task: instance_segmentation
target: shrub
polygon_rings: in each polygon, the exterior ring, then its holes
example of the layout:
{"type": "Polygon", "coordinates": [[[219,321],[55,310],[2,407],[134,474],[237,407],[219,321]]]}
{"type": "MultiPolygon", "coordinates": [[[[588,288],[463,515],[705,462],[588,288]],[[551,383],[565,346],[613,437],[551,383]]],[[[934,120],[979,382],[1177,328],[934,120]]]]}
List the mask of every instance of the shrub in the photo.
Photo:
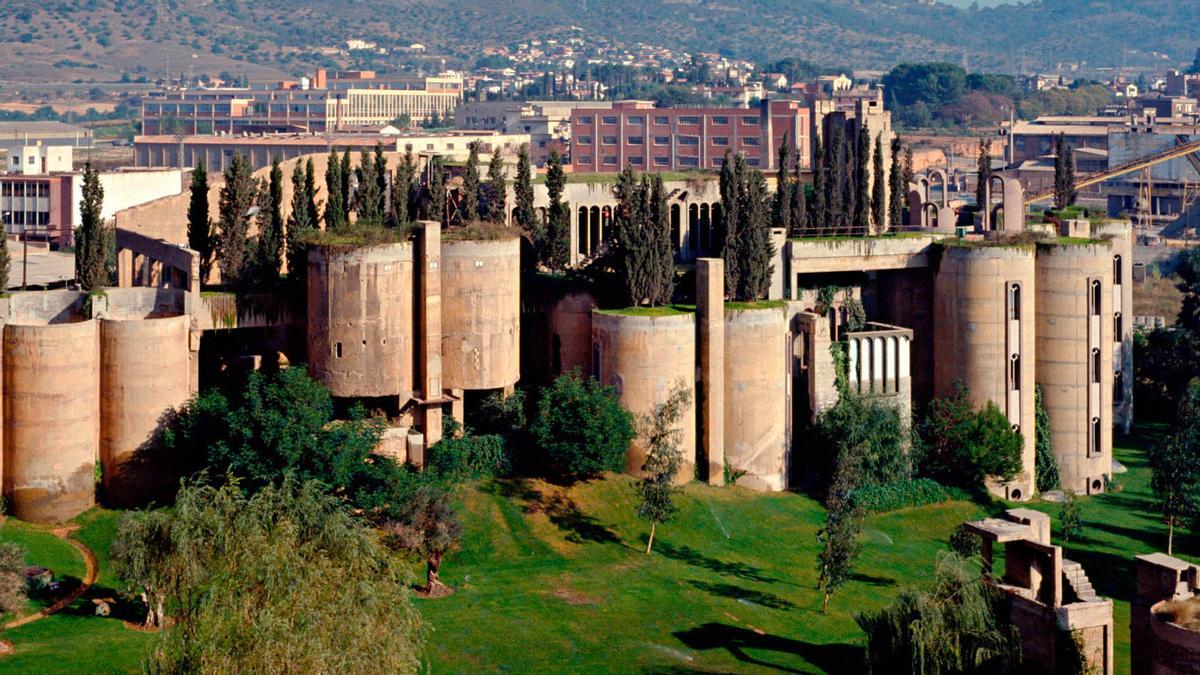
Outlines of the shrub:
{"type": "Polygon", "coordinates": [[[955,530],[950,539],[950,548],[961,557],[965,559],[971,558],[979,554],[982,548],[980,536],[975,532],[967,528],[965,524],[960,524],[955,530]]]}
{"type": "Polygon", "coordinates": [[[988,401],[982,410],[976,411],[965,387],[959,383],[950,395],[935,399],[917,426],[917,469],[919,474],[949,485],[954,485],[971,490],[983,490],[986,478],[992,477],[1002,482],[1010,480],[1022,470],[1021,457],[1024,439],[1019,433],[1013,430],[1011,424],[994,402],[988,401]]]}
{"type": "Polygon", "coordinates": [[[865,486],[853,491],[853,495],[856,502],[868,513],[882,513],[912,507],[943,503],[948,501],[969,499],[969,495],[961,489],[947,487],[927,477],[910,480],[902,480],[865,486]]]}
{"type": "Polygon", "coordinates": [[[447,418],[446,430],[442,439],[430,449],[429,468],[439,475],[452,481],[476,480],[506,476],[511,470],[512,464],[508,449],[503,437],[498,435],[475,435],[469,434],[458,435],[459,425],[452,418],[447,418]]]}
{"type": "Polygon", "coordinates": [[[815,473],[829,483],[837,467],[848,461],[854,464],[855,486],[866,486],[907,479],[910,474],[908,454],[904,449],[904,439],[899,414],[893,407],[875,399],[844,389],[840,395],[838,403],[821,414],[816,425],[821,449],[815,473]]]}
{"type": "Polygon", "coordinates": [[[554,470],[568,478],[589,478],[606,471],[620,471],[625,468],[627,450],[635,435],[633,415],[621,406],[615,388],[604,386],[592,378],[583,378],[577,369],[558,378],[543,390],[538,405],[537,416],[531,428],[532,437],[554,470]]]}
{"type": "Polygon", "coordinates": [[[1067,489],[1064,493],[1064,500],[1061,505],[1059,516],[1061,535],[1064,542],[1068,542],[1073,538],[1077,539],[1082,536],[1083,530],[1080,509],[1074,491],[1067,489]]]}

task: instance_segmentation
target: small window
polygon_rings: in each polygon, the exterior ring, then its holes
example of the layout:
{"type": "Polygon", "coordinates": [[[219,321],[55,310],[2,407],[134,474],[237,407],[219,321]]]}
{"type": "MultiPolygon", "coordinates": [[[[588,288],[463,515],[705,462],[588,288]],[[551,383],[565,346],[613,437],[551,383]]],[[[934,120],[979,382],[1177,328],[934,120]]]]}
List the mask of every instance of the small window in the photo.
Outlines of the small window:
{"type": "Polygon", "coordinates": [[[760,121],[758,117],[752,116],[745,116],[741,118],[742,120],[742,124],[747,125],[751,125],[758,126],[760,121]]]}
{"type": "Polygon", "coordinates": [[[1097,280],[1093,280],[1091,283],[1090,305],[1090,314],[1094,316],[1099,316],[1101,309],[1101,283],[1097,280]]]}
{"type": "Polygon", "coordinates": [[[602,123],[606,125],[614,125],[618,123],[618,116],[602,116],[602,123]]]}
{"type": "Polygon", "coordinates": [[[1096,348],[1091,349],[1092,359],[1092,382],[1096,384],[1100,384],[1102,368],[1100,350],[1096,348]]]}
{"type": "Polygon", "coordinates": [[[1009,290],[1009,321],[1019,321],[1021,318],[1021,285],[1015,283],[1010,285],[1009,290]]]}
{"type": "Polygon", "coordinates": [[[689,167],[699,167],[699,159],[696,157],[679,157],[678,162],[680,166],[689,167]]]}
{"type": "Polygon", "coordinates": [[[756,167],[760,166],[760,162],[759,158],[750,157],[752,158],[746,158],[746,165],[750,167],[756,167]]]}
{"type": "Polygon", "coordinates": [[[1114,315],[1114,335],[1113,339],[1118,342],[1121,341],[1124,333],[1123,328],[1123,318],[1121,312],[1116,312],[1114,315]]]}
{"type": "Polygon", "coordinates": [[[628,144],[633,145],[644,145],[644,136],[631,136],[627,138],[628,144]]]}
{"type": "Polygon", "coordinates": [[[1091,420],[1090,447],[1090,456],[1097,456],[1101,454],[1101,423],[1099,417],[1093,417],[1091,420]]]}
{"type": "Polygon", "coordinates": [[[670,136],[655,136],[654,139],[654,144],[657,146],[670,146],[670,136]]]}
{"type": "Polygon", "coordinates": [[[638,156],[634,156],[629,158],[630,164],[636,166],[642,166],[644,163],[643,157],[638,156]]]}
{"type": "Polygon", "coordinates": [[[715,146],[728,146],[729,142],[728,137],[712,137],[712,144],[715,146]]]}
{"type": "Polygon", "coordinates": [[[670,122],[669,118],[665,116],[655,116],[654,119],[654,124],[659,125],[668,125],[670,122]]]}
{"type": "Polygon", "coordinates": [[[1115,371],[1114,373],[1113,388],[1114,386],[1113,397],[1114,402],[1121,403],[1125,400],[1124,376],[1121,371],[1115,371]]]}
{"type": "Polygon", "coordinates": [[[728,125],[729,121],[729,118],[725,116],[714,116],[712,119],[712,125],[728,125]]]}
{"type": "Polygon", "coordinates": [[[591,145],[593,140],[591,136],[578,136],[577,139],[577,144],[584,145],[591,145]]]}
{"type": "Polygon", "coordinates": [[[644,122],[644,116],[631,116],[626,119],[628,125],[642,125],[644,122]]]}
{"type": "Polygon", "coordinates": [[[1121,285],[1123,281],[1122,257],[1119,255],[1115,255],[1113,261],[1113,283],[1116,285],[1121,285]]]}
{"type": "Polygon", "coordinates": [[[668,166],[670,163],[670,158],[666,156],[655,156],[654,159],[654,164],[657,166],[668,166]]]}
{"type": "Polygon", "coordinates": [[[343,351],[341,342],[335,342],[334,348],[334,352],[335,358],[339,358],[339,359],[343,357],[343,351]]]}
{"type": "Polygon", "coordinates": [[[581,155],[578,160],[580,164],[592,164],[592,156],[588,155],[581,155]]]}
{"type": "Polygon", "coordinates": [[[747,146],[759,146],[759,139],[755,137],[747,137],[741,139],[742,145],[747,146]]]}
{"type": "Polygon", "coordinates": [[[1021,388],[1021,366],[1019,353],[1010,355],[1009,379],[1011,391],[1019,391],[1021,388]]]}
{"type": "Polygon", "coordinates": [[[693,136],[679,136],[678,139],[678,144],[681,146],[685,146],[692,147],[699,146],[699,137],[693,136]]]}
{"type": "Polygon", "coordinates": [[[678,119],[679,124],[684,125],[696,125],[700,124],[700,118],[697,116],[680,116],[678,119]]]}
{"type": "Polygon", "coordinates": [[[590,116],[582,116],[578,118],[580,124],[587,124],[589,125],[594,123],[594,117],[590,116]]]}
{"type": "Polygon", "coordinates": [[[609,155],[603,157],[603,164],[608,165],[616,165],[618,162],[616,156],[609,155]]]}
{"type": "Polygon", "coordinates": [[[603,136],[602,139],[602,144],[607,145],[616,145],[618,142],[618,136],[603,136]]]}

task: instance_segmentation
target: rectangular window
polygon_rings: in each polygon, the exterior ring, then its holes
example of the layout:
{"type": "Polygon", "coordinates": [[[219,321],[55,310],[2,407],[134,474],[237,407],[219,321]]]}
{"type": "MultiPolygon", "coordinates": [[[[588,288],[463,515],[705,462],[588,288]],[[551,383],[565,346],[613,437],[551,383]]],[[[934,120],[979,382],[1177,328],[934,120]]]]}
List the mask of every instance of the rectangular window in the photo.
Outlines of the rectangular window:
{"type": "Polygon", "coordinates": [[[643,124],[645,118],[642,116],[631,116],[626,119],[628,125],[637,125],[639,126],[643,124]]]}
{"type": "Polygon", "coordinates": [[[741,118],[742,124],[747,125],[752,125],[757,126],[760,122],[759,118],[754,116],[745,116],[741,118]]]}
{"type": "Polygon", "coordinates": [[[584,124],[589,125],[593,124],[594,120],[593,116],[582,116],[578,118],[579,124],[584,124]]]}
{"type": "Polygon", "coordinates": [[[746,158],[746,165],[750,167],[756,167],[760,166],[760,160],[757,158],[746,158]]]}
{"type": "Polygon", "coordinates": [[[640,136],[631,136],[627,138],[627,142],[631,145],[644,145],[644,137],[640,136]]]}
{"type": "Polygon", "coordinates": [[[742,145],[747,146],[759,146],[759,139],[755,137],[747,137],[741,139],[742,145]]]}
{"type": "Polygon", "coordinates": [[[729,146],[729,141],[728,137],[712,137],[712,145],[717,146],[729,146]]]}
{"type": "Polygon", "coordinates": [[[579,158],[579,163],[584,164],[592,164],[592,157],[589,155],[581,155],[579,158]]]}
{"type": "Polygon", "coordinates": [[[730,119],[726,116],[714,116],[712,119],[712,125],[728,125],[730,119]]]}
{"type": "Polygon", "coordinates": [[[654,164],[657,166],[668,166],[670,163],[670,158],[667,156],[655,156],[654,159],[654,164]]]}
{"type": "Polygon", "coordinates": [[[654,116],[654,124],[659,125],[668,125],[670,122],[669,117],[665,116],[654,116]]]}
{"type": "Polygon", "coordinates": [[[603,164],[608,165],[614,165],[618,164],[616,156],[609,155],[603,157],[603,164]]]}
{"type": "Polygon", "coordinates": [[[618,142],[618,136],[602,136],[602,145],[616,145],[618,142]]]}
{"type": "Polygon", "coordinates": [[[679,165],[685,167],[699,167],[699,157],[679,157],[678,160],[679,165]]]}
{"type": "Polygon", "coordinates": [[[680,125],[698,125],[700,122],[700,118],[697,116],[680,116],[678,119],[680,125]]]}
{"type": "Polygon", "coordinates": [[[606,125],[614,125],[618,123],[618,116],[602,116],[602,123],[606,125]]]}
{"type": "Polygon", "coordinates": [[[642,166],[644,162],[642,157],[638,156],[630,157],[630,164],[637,166],[642,166]]]}
{"type": "Polygon", "coordinates": [[[592,136],[578,136],[577,139],[577,144],[582,145],[592,145],[592,136]]]}
{"type": "Polygon", "coordinates": [[[692,147],[699,146],[699,137],[693,136],[679,136],[678,139],[678,144],[681,146],[688,146],[692,147]]]}
{"type": "Polygon", "coordinates": [[[654,144],[657,146],[670,146],[670,136],[656,136],[654,139],[654,144]]]}

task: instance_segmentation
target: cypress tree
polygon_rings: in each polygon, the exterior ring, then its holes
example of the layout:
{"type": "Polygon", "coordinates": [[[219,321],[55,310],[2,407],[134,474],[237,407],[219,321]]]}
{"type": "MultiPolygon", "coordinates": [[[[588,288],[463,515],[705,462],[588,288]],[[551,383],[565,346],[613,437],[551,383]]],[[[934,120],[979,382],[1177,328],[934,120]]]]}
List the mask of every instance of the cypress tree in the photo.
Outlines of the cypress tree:
{"type": "Polygon", "coordinates": [[[915,176],[913,154],[911,145],[905,145],[904,150],[903,170],[902,174],[903,178],[903,182],[907,191],[907,186],[915,182],[915,176]]]}
{"type": "Polygon", "coordinates": [[[562,159],[557,149],[552,149],[547,162],[546,186],[549,198],[548,219],[542,248],[545,252],[543,260],[547,267],[553,270],[562,270],[567,266],[569,259],[569,206],[561,200],[565,189],[566,179],[562,164],[562,159]]]}
{"type": "Polygon", "coordinates": [[[815,159],[814,166],[813,199],[809,208],[808,223],[809,229],[819,235],[827,235],[828,211],[828,180],[826,151],[819,135],[814,138],[815,145],[814,154],[815,159]]]}
{"type": "Polygon", "coordinates": [[[233,284],[246,280],[248,244],[247,239],[251,207],[258,205],[258,187],[253,177],[249,160],[239,152],[224,172],[224,184],[220,190],[218,238],[219,261],[223,284],[233,284]]]}
{"type": "Polygon", "coordinates": [[[802,170],[801,163],[798,157],[794,171],[794,184],[791,191],[791,230],[787,233],[789,237],[801,236],[807,229],[807,200],[805,187],[802,178],[802,170]]]}
{"type": "Polygon", "coordinates": [[[1065,145],[1064,139],[1065,154],[1064,167],[1064,187],[1066,206],[1074,206],[1077,201],[1078,193],[1076,185],[1076,168],[1073,150],[1065,145]]]}
{"type": "Polygon", "coordinates": [[[539,225],[534,207],[534,196],[532,182],[532,172],[528,144],[522,144],[519,151],[515,188],[516,224],[533,234],[539,225]]]}
{"type": "Polygon", "coordinates": [[[257,280],[264,285],[268,285],[278,280],[282,260],[284,223],[282,212],[283,191],[282,184],[282,171],[278,157],[272,163],[268,185],[259,187],[260,207],[258,218],[258,237],[255,249],[256,257],[255,263],[257,280]]]}
{"type": "Polygon", "coordinates": [[[208,180],[207,173],[203,160],[200,160],[191,175],[190,196],[187,217],[188,221],[187,232],[188,247],[199,253],[200,279],[202,283],[206,282],[212,263],[212,222],[209,216],[208,180]]]}
{"type": "Polygon", "coordinates": [[[355,206],[359,224],[370,225],[379,225],[382,221],[382,195],[379,191],[379,180],[375,173],[376,165],[368,150],[363,149],[360,154],[359,166],[356,171],[357,183],[357,190],[355,206]]]}
{"type": "Polygon", "coordinates": [[[839,123],[832,125],[830,143],[827,155],[828,166],[830,173],[827,185],[825,232],[832,235],[837,235],[846,216],[846,206],[845,202],[847,178],[846,171],[845,134],[843,125],[839,123]]]}
{"type": "Polygon", "coordinates": [[[306,277],[306,248],[304,238],[312,231],[314,224],[310,219],[311,213],[309,209],[311,202],[307,193],[307,185],[309,181],[309,175],[305,164],[297,162],[291,178],[293,193],[291,203],[291,212],[287,220],[286,241],[288,279],[294,286],[301,287],[306,277]]]}
{"type": "Polygon", "coordinates": [[[744,181],[742,190],[743,204],[741,208],[742,223],[739,228],[742,241],[738,252],[739,282],[737,299],[748,301],[764,298],[769,291],[773,269],[772,261],[773,251],[769,216],[768,195],[765,176],[757,169],[744,170],[744,181]]]}
{"type": "Polygon", "coordinates": [[[846,150],[847,155],[844,167],[845,178],[843,185],[845,192],[843,199],[843,209],[842,230],[848,235],[854,233],[857,210],[857,183],[855,179],[856,165],[853,146],[847,143],[846,150]]]}
{"type": "Polygon", "coordinates": [[[81,222],[76,231],[76,275],[82,289],[86,291],[92,291],[102,288],[108,280],[106,264],[108,245],[102,214],[104,192],[97,173],[90,160],[85,165],[80,210],[81,222]]]}
{"type": "Polygon", "coordinates": [[[859,130],[854,177],[856,186],[853,231],[864,236],[870,233],[871,205],[871,135],[869,127],[864,122],[859,130]]]}
{"type": "Polygon", "coordinates": [[[873,223],[873,232],[881,233],[887,230],[887,205],[885,201],[885,194],[886,176],[884,172],[882,134],[875,138],[873,161],[873,173],[871,197],[871,215],[873,223]]]}
{"type": "Polygon", "coordinates": [[[339,175],[341,180],[341,185],[340,183],[342,215],[341,222],[345,224],[349,224],[349,216],[351,212],[351,189],[352,165],[350,149],[346,147],[341,158],[340,169],[339,175]]]}
{"type": "Polygon", "coordinates": [[[334,230],[344,224],[344,210],[342,204],[342,189],[341,164],[336,150],[331,150],[325,176],[327,197],[325,202],[324,221],[326,230],[334,230]]]}
{"type": "Polygon", "coordinates": [[[991,206],[987,202],[987,186],[992,174],[991,159],[991,138],[981,138],[978,147],[977,170],[976,201],[978,210],[981,214],[991,206]]]}
{"type": "Polygon", "coordinates": [[[614,232],[613,243],[614,265],[617,276],[624,285],[625,301],[630,305],[639,305],[649,294],[645,265],[648,254],[646,242],[648,229],[644,227],[644,177],[640,183],[632,168],[628,166],[619,173],[614,191],[616,202],[614,213],[614,232]]]}
{"type": "Polygon", "coordinates": [[[665,188],[660,174],[655,174],[650,182],[649,215],[646,230],[650,232],[653,245],[653,263],[650,267],[651,273],[651,281],[649,299],[652,306],[670,303],[674,290],[674,248],[671,237],[670,217],[665,188]]]}
{"type": "Polygon", "coordinates": [[[377,142],[374,149],[374,174],[376,181],[376,188],[378,221],[383,222],[385,216],[387,205],[389,172],[387,166],[387,161],[382,144],[377,142]]]}
{"type": "Polygon", "coordinates": [[[7,245],[0,246],[0,293],[6,292],[10,288],[11,262],[11,257],[8,250],[7,245]]]}
{"type": "Polygon", "coordinates": [[[498,143],[494,150],[489,164],[487,178],[487,220],[497,224],[502,224],[506,221],[507,203],[507,183],[503,161],[498,143]]]}
{"type": "Polygon", "coordinates": [[[410,146],[406,151],[404,156],[395,172],[392,183],[391,208],[389,214],[390,227],[401,228],[410,221],[411,210],[410,205],[416,173],[416,168],[410,146]]]}
{"type": "Polygon", "coordinates": [[[901,159],[902,141],[896,136],[891,142],[891,160],[889,172],[889,183],[890,189],[888,199],[889,225],[891,229],[899,231],[903,226],[903,216],[904,202],[909,188],[903,181],[903,174],[900,163],[901,159]]]}
{"type": "Polygon", "coordinates": [[[461,199],[461,207],[459,213],[460,221],[464,223],[479,221],[480,183],[478,148],[478,142],[471,142],[469,146],[469,153],[464,172],[461,199]]]}
{"type": "Polygon", "coordinates": [[[774,198],[773,209],[773,218],[774,226],[782,229],[789,234],[793,231],[792,214],[792,192],[793,188],[789,181],[788,163],[789,159],[789,132],[785,132],[782,144],[778,150],[777,187],[774,198]]]}
{"type": "Polygon", "coordinates": [[[320,220],[320,216],[316,202],[317,188],[315,183],[316,179],[314,163],[311,157],[306,160],[304,182],[304,198],[308,213],[307,219],[309,226],[315,228],[320,220]]]}
{"type": "Polygon", "coordinates": [[[429,195],[430,199],[428,213],[429,220],[433,220],[445,225],[446,209],[446,191],[445,174],[441,157],[436,155],[430,159],[429,166],[430,175],[429,184],[429,195]]]}
{"type": "Polygon", "coordinates": [[[723,219],[720,246],[720,254],[724,261],[726,293],[733,296],[739,287],[741,270],[739,265],[742,239],[740,230],[742,218],[740,211],[742,206],[741,185],[744,174],[744,162],[740,154],[734,157],[727,149],[719,178],[723,219]]]}

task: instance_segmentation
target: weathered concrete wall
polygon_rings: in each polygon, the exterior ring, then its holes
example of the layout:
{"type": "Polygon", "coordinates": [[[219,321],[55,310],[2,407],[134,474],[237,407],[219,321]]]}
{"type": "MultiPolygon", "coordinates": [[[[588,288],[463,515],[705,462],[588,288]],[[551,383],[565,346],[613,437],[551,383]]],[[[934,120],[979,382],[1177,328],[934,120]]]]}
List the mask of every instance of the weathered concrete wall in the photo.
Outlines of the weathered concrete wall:
{"type": "Polygon", "coordinates": [[[951,391],[956,382],[966,385],[976,406],[982,407],[989,401],[995,402],[1024,436],[1023,471],[1009,486],[991,486],[994,493],[1013,500],[1029,499],[1033,492],[1035,445],[1034,441],[1035,253],[1032,246],[946,246],[943,251],[935,280],[934,386],[936,394],[943,395],[951,391]],[[1020,299],[1014,319],[1010,319],[1010,290],[1014,283],[1020,287],[1020,299]],[[1009,371],[1015,354],[1019,366],[1010,378],[1009,371]]]}
{"type": "Polygon", "coordinates": [[[447,241],[442,243],[442,350],[444,387],[453,389],[482,390],[512,387],[520,377],[520,240],[515,238],[495,241],[447,241]]]}
{"type": "Polygon", "coordinates": [[[1104,476],[1111,474],[1113,357],[1112,318],[1112,252],[1107,244],[1038,246],[1037,260],[1037,374],[1052,435],[1054,452],[1059,466],[1062,487],[1085,495],[1104,491],[1104,476]],[[1093,284],[1098,282],[1100,306],[1093,311],[1093,284]],[[1099,371],[1094,373],[1096,352],[1099,356],[1099,371]],[[1097,429],[1091,422],[1095,419],[1100,421],[1097,429]]]}
{"type": "MultiPolygon", "coordinates": [[[[682,386],[695,392],[695,317],[691,314],[660,316],[636,316],[598,312],[593,313],[593,346],[598,352],[599,372],[595,374],[602,383],[616,388],[622,404],[636,416],[652,413],[657,404],[663,402],[674,387],[682,386]]],[[[696,409],[694,396],[681,420],[684,461],[680,471],[681,482],[693,478],[696,452],[696,409]]],[[[645,461],[646,448],[639,438],[632,443],[628,453],[627,472],[638,476],[645,461]]]]}
{"type": "Polygon", "coordinates": [[[1117,334],[1115,325],[1113,337],[1113,373],[1121,373],[1119,386],[1114,382],[1113,397],[1113,424],[1127,434],[1131,432],[1134,410],[1133,329],[1134,321],[1133,298],[1133,268],[1134,258],[1132,244],[1133,239],[1132,226],[1128,221],[1111,221],[1093,227],[1093,236],[1111,238],[1111,253],[1113,257],[1113,309],[1114,323],[1120,325],[1120,334],[1117,334]],[[1116,320],[1119,312],[1120,320],[1116,320]]]}
{"type": "Polygon", "coordinates": [[[413,245],[407,242],[371,246],[311,247],[308,259],[308,363],[313,376],[324,383],[336,397],[373,397],[396,396],[406,401],[413,392],[413,245]]]}
{"type": "Polygon", "coordinates": [[[596,306],[595,298],[588,292],[571,292],[558,301],[550,312],[548,318],[550,347],[548,371],[552,378],[578,367],[583,376],[587,377],[592,375],[591,345],[592,341],[592,311],[596,306]],[[557,359],[555,354],[557,348],[557,359]]]}
{"type": "Polygon", "coordinates": [[[1200,632],[1191,631],[1159,618],[1154,611],[1167,601],[1195,599],[1200,591],[1200,568],[1161,552],[1136,556],[1136,591],[1130,606],[1131,663],[1133,675],[1165,675],[1177,673],[1200,674],[1200,632]]]}
{"type": "Polygon", "coordinates": [[[13,516],[32,522],[53,522],[67,520],[94,505],[94,472],[99,440],[99,380],[98,327],[95,321],[34,325],[7,324],[4,328],[3,350],[4,400],[4,493],[13,516]]]}
{"type": "Polygon", "coordinates": [[[731,308],[725,313],[724,332],[724,446],[725,460],[733,469],[747,471],[737,484],[757,490],[779,491],[786,488],[789,464],[789,446],[787,429],[788,409],[791,400],[789,393],[789,334],[786,314],[782,307],[773,309],[740,310],[731,308]]]}
{"type": "Polygon", "coordinates": [[[160,453],[161,432],[172,409],[186,402],[190,394],[189,316],[182,316],[134,320],[117,320],[105,319],[100,322],[100,410],[101,424],[100,453],[106,502],[114,504],[133,504],[151,496],[170,475],[169,467],[160,453]]]}

